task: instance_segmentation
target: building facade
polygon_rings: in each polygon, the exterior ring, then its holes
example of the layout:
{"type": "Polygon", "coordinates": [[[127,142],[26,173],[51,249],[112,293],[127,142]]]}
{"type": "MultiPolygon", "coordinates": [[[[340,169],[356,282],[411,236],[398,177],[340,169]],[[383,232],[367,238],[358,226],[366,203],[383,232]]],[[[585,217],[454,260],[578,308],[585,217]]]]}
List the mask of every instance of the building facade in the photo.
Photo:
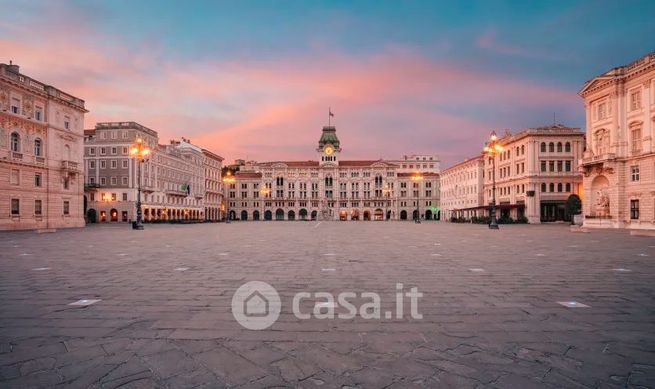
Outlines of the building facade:
{"type": "Polygon", "coordinates": [[[241,165],[233,180],[225,185],[225,195],[230,219],[241,220],[409,220],[415,219],[434,220],[439,219],[439,174],[435,172],[401,171],[401,164],[396,161],[374,160],[341,160],[342,149],[334,126],[324,127],[316,151],[316,159],[305,161],[250,162],[241,165]]]}
{"type": "MultiPolygon", "coordinates": [[[[130,222],[136,219],[136,205],[138,190],[140,183],[143,218],[145,222],[180,220],[193,221],[201,221],[206,219],[206,206],[205,201],[208,185],[215,191],[221,188],[211,185],[220,174],[222,158],[210,152],[205,152],[186,139],[174,140],[165,145],[159,144],[158,133],[135,122],[97,123],[94,129],[85,131],[85,149],[84,153],[87,205],[86,217],[89,222],[130,222]],[[144,144],[151,150],[150,156],[141,163],[130,156],[129,150],[135,143],[137,138],[142,139],[144,144]]],[[[215,208],[216,197],[211,196],[209,203],[215,208]]]]}
{"type": "Polygon", "coordinates": [[[206,149],[201,149],[204,157],[204,171],[205,193],[204,201],[205,209],[205,221],[218,221],[224,219],[224,210],[222,210],[223,202],[223,191],[221,177],[222,165],[224,159],[216,154],[206,149]]]}
{"type": "Polygon", "coordinates": [[[583,207],[585,226],[639,229],[655,229],[655,51],[627,65],[615,68],[586,82],[579,94],[584,100],[586,119],[587,145],[581,165],[584,173],[584,189],[587,194],[583,207]]]}
{"type": "Polygon", "coordinates": [[[87,111],[83,100],[20,73],[19,65],[9,64],[0,64],[0,230],[27,229],[48,229],[84,226],[83,201],[83,130],[84,116],[87,111]]]}
{"type": "Polygon", "coordinates": [[[454,219],[470,220],[475,217],[488,216],[488,213],[484,209],[484,195],[483,191],[484,181],[484,160],[481,155],[466,160],[446,169],[441,172],[440,179],[440,184],[441,192],[440,196],[442,220],[447,221],[454,219]]]}
{"type": "MultiPolygon", "coordinates": [[[[578,170],[577,165],[584,152],[585,136],[579,129],[566,127],[561,125],[554,125],[545,127],[525,129],[513,135],[508,131],[498,139],[504,150],[495,156],[495,167],[497,218],[523,220],[532,223],[564,221],[570,221],[572,216],[567,213],[566,202],[569,196],[574,194],[583,199],[582,175],[578,170]]],[[[490,156],[484,156],[484,204],[492,204],[492,167],[494,162],[490,156]]]]}

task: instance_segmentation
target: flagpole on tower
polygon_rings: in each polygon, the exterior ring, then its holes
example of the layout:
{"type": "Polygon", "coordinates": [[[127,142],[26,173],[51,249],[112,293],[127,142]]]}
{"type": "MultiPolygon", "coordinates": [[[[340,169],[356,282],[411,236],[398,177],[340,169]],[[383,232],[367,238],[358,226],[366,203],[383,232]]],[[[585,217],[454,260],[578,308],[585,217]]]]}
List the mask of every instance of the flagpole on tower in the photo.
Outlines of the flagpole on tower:
{"type": "Polygon", "coordinates": [[[330,128],[331,124],[331,117],[335,116],[334,115],[331,111],[331,107],[329,107],[328,114],[328,125],[330,128]]]}

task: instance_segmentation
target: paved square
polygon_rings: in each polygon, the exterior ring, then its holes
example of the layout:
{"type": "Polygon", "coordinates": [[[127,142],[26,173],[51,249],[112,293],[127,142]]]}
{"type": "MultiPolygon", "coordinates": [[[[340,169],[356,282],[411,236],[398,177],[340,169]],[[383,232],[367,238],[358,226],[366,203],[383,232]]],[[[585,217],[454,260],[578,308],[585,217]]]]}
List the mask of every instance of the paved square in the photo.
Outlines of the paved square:
{"type": "MultiPolygon", "coordinates": [[[[0,386],[4,388],[49,387],[206,387],[401,388],[411,387],[654,387],[655,379],[655,241],[651,238],[633,237],[624,231],[594,231],[588,234],[570,233],[566,225],[504,226],[492,232],[484,226],[431,223],[373,222],[247,222],[209,225],[147,225],[145,231],[132,231],[126,226],[99,226],[39,235],[28,232],[0,233],[0,386]],[[375,292],[381,296],[382,320],[297,318],[291,309],[294,293],[301,292],[375,292]],[[236,289],[247,281],[264,281],[276,288],[282,301],[281,315],[271,327],[260,331],[244,330],[231,315],[231,300],[236,289]],[[417,303],[422,319],[388,317],[385,312],[394,311],[397,282],[424,293],[417,303]],[[577,309],[557,303],[574,301],[590,307],[577,309]],[[79,300],[100,300],[88,306],[69,306],[79,300]]],[[[320,301],[306,301],[302,306],[307,313],[320,301]]]]}

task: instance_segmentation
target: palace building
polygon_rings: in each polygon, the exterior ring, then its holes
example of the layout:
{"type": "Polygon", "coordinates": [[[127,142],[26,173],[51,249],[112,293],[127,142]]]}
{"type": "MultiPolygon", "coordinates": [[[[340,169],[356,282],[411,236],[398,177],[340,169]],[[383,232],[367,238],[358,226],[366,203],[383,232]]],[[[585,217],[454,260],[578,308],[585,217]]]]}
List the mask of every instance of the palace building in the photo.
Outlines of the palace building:
{"type": "Polygon", "coordinates": [[[172,140],[166,145],[160,144],[157,132],[134,122],[97,123],[94,129],[85,130],[85,146],[84,157],[86,177],[87,217],[88,222],[130,222],[136,220],[136,203],[140,177],[143,218],[144,222],[169,221],[217,221],[221,219],[222,187],[220,179],[223,158],[193,144],[188,139],[172,140]],[[137,139],[141,139],[151,153],[141,165],[130,155],[129,150],[137,139]]]}
{"type": "Polygon", "coordinates": [[[582,161],[584,189],[587,195],[583,204],[584,226],[639,229],[655,229],[655,51],[629,64],[612,69],[586,82],[579,94],[584,100],[586,116],[587,144],[582,161]]]}
{"type": "Polygon", "coordinates": [[[414,156],[400,160],[341,160],[342,148],[334,126],[325,126],[323,130],[316,149],[316,159],[307,161],[243,162],[234,176],[224,178],[227,210],[231,219],[236,220],[409,220],[415,219],[436,220],[440,218],[438,158],[434,156],[414,156]]]}
{"type": "Polygon", "coordinates": [[[466,160],[456,164],[441,172],[440,186],[441,190],[440,200],[441,204],[442,221],[449,221],[455,219],[470,220],[475,217],[488,216],[489,212],[484,208],[484,195],[483,191],[484,177],[484,158],[480,155],[466,160]]]}
{"type": "Polygon", "coordinates": [[[84,226],[83,199],[83,127],[86,110],[84,101],[60,90],[21,73],[18,64],[0,64],[0,230],[27,229],[50,230],[59,228],[84,226]]]}

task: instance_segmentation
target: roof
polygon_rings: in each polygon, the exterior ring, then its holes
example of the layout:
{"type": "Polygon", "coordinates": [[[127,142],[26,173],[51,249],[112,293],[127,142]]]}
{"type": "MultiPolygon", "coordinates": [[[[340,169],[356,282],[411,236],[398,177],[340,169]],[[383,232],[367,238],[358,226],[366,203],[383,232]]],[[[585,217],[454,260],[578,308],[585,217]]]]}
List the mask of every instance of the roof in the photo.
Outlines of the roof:
{"type": "Polygon", "coordinates": [[[239,171],[233,176],[237,179],[258,179],[262,177],[262,173],[252,172],[243,172],[239,171]]]}
{"type": "Polygon", "coordinates": [[[450,171],[463,165],[478,160],[476,161],[480,161],[484,158],[482,154],[479,155],[474,157],[468,158],[449,167],[445,169],[440,173],[443,175],[449,173],[450,171]]]}
{"type": "Polygon", "coordinates": [[[339,166],[348,167],[366,167],[371,166],[378,163],[383,164],[390,167],[396,167],[397,165],[390,163],[380,159],[381,160],[343,160],[339,161],[339,166]]]}
{"type": "Polygon", "coordinates": [[[208,150],[203,148],[202,150],[203,154],[204,154],[214,159],[218,160],[222,162],[224,159],[224,158],[208,150]]]}
{"type": "Polygon", "coordinates": [[[330,144],[337,148],[341,147],[340,146],[340,142],[336,134],[336,128],[333,126],[324,126],[322,132],[321,138],[319,140],[319,148],[323,147],[326,144],[330,144]]]}
{"type": "Polygon", "coordinates": [[[582,96],[594,90],[602,89],[609,84],[621,79],[625,78],[634,73],[637,69],[640,73],[647,68],[655,68],[655,51],[653,51],[628,64],[622,66],[616,67],[585,82],[578,94],[582,96]]]}
{"type": "Polygon", "coordinates": [[[274,161],[264,162],[258,163],[258,165],[263,166],[270,166],[278,164],[283,164],[288,166],[289,167],[318,167],[319,165],[318,161],[308,160],[306,161],[274,161]]]}

